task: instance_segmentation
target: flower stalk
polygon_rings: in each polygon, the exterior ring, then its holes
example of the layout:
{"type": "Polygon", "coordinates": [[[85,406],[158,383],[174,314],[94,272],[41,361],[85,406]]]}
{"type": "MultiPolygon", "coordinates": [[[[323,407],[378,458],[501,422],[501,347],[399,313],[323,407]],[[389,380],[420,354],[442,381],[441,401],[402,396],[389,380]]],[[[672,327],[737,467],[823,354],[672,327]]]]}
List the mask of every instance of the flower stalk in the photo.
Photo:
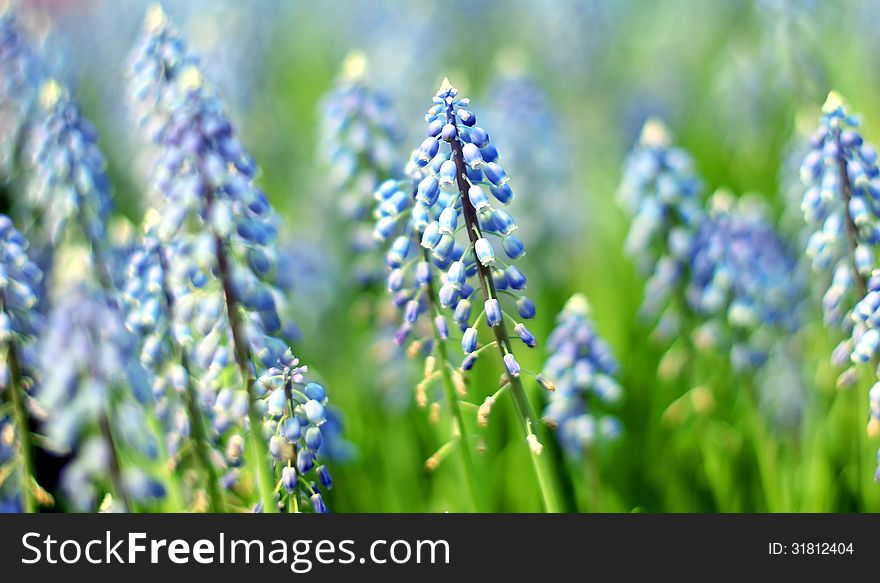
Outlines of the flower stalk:
{"type": "MultiPolygon", "coordinates": [[[[535,433],[541,425],[531,405],[520,377],[508,372],[507,377],[510,384],[510,390],[524,434],[530,445],[529,450],[546,511],[555,513],[563,511],[559,500],[550,463],[546,456],[542,456],[535,433]]],[[[456,183],[462,199],[463,216],[471,245],[475,247],[482,236],[475,208],[470,199],[467,172],[461,143],[457,137],[451,140],[452,154],[456,170],[456,183]]],[[[485,301],[498,300],[498,294],[491,274],[486,266],[480,261],[475,261],[482,294],[485,301]]],[[[499,323],[492,327],[500,357],[504,360],[513,353],[511,343],[503,317],[499,323]]],[[[447,122],[457,128],[455,115],[450,104],[447,108],[447,122]]]]}

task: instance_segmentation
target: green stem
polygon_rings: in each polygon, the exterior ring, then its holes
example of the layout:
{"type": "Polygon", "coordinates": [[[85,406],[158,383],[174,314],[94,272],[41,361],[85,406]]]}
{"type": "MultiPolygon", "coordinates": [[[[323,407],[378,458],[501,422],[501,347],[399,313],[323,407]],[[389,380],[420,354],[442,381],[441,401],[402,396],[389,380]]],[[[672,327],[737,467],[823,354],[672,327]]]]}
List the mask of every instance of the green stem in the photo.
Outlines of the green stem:
{"type": "MultiPolygon", "coordinates": [[[[475,245],[476,241],[482,236],[477,217],[476,211],[469,198],[468,192],[469,188],[462,148],[459,138],[451,139],[453,158],[456,165],[456,179],[462,202],[463,214],[471,245],[475,245]]],[[[554,513],[562,511],[553,477],[553,473],[547,456],[543,456],[530,446],[529,448],[537,480],[542,495],[545,511],[554,513]]],[[[526,438],[540,430],[541,425],[530,404],[524,387],[520,377],[508,374],[511,394],[520,420],[520,424],[526,438]]],[[[476,261],[482,293],[484,300],[497,299],[497,294],[492,276],[487,267],[476,261]]],[[[511,344],[503,318],[500,323],[492,328],[502,360],[506,354],[512,354],[511,344]]],[[[447,109],[447,122],[456,126],[456,119],[450,105],[447,109]]]]}
{"type": "Polygon", "coordinates": [[[746,402],[748,421],[751,428],[752,441],[757,462],[760,481],[763,489],[765,502],[768,512],[779,512],[784,511],[780,496],[782,492],[777,482],[778,471],[777,456],[777,444],[771,440],[753,395],[753,382],[744,382],[744,386],[741,392],[746,402]]]}
{"type": "MultiPolygon", "coordinates": [[[[474,509],[479,510],[476,471],[470,449],[470,443],[469,434],[465,424],[451,372],[448,366],[449,360],[446,342],[442,339],[436,323],[432,317],[432,329],[441,362],[439,366],[446,399],[448,403],[453,419],[453,427],[457,430],[463,468],[470,506],[474,509]]],[[[437,317],[439,312],[432,280],[428,285],[428,300],[433,318],[437,317]]]]}
{"type": "Polygon", "coordinates": [[[133,508],[127,493],[122,476],[122,467],[119,457],[117,445],[113,434],[106,411],[101,413],[99,421],[100,430],[103,438],[106,442],[109,449],[110,459],[109,458],[110,466],[109,471],[114,498],[121,502],[125,511],[132,512],[133,508]]]}
{"type": "MultiPolygon", "coordinates": [[[[248,417],[250,428],[250,438],[254,461],[257,466],[257,480],[264,513],[276,513],[277,509],[274,502],[272,473],[266,454],[268,446],[262,432],[262,421],[256,406],[257,397],[251,383],[249,348],[245,338],[239,306],[233,290],[231,269],[229,263],[227,246],[223,238],[209,226],[214,236],[217,268],[222,285],[226,309],[232,334],[234,353],[241,376],[242,390],[248,394],[248,417]]],[[[203,188],[203,194],[205,198],[205,215],[211,218],[214,206],[214,192],[206,179],[203,188]]],[[[199,174],[205,178],[211,175],[198,163],[199,174]]]]}
{"type": "MultiPolygon", "coordinates": [[[[210,512],[225,512],[225,507],[223,498],[219,484],[219,476],[209,454],[210,445],[208,441],[204,417],[200,407],[187,356],[184,348],[179,344],[170,329],[169,332],[173,349],[186,375],[186,384],[184,396],[184,400],[189,419],[196,460],[206,478],[206,488],[210,512]]],[[[169,322],[173,322],[175,305],[174,299],[163,277],[163,289],[169,322]]],[[[165,250],[160,248],[157,253],[160,266],[164,274],[169,274],[168,266],[163,254],[165,250]]]]}
{"type": "Polygon", "coordinates": [[[257,480],[264,513],[277,513],[273,493],[273,479],[266,454],[267,444],[262,432],[262,421],[256,406],[257,397],[250,379],[248,348],[245,340],[237,301],[234,295],[225,245],[222,239],[215,235],[215,243],[219,274],[221,279],[233,340],[235,356],[241,374],[242,390],[248,394],[248,417],[250,428],[250,438],[254,461],[257,466],[257,480]]]}
{"type": "Polygon", "coordinates": [[[24,511],[28,513],[37,512],[37,505],[32,482],[35,478],[35,470],[32,441],[25,404],[25,395],[20,367],[13,342],[7,343],[7,361],[10,373],[11,386],[9,388],[19,440],[19,455],[22,463],[21,476],[21,492],[24,511]]]}

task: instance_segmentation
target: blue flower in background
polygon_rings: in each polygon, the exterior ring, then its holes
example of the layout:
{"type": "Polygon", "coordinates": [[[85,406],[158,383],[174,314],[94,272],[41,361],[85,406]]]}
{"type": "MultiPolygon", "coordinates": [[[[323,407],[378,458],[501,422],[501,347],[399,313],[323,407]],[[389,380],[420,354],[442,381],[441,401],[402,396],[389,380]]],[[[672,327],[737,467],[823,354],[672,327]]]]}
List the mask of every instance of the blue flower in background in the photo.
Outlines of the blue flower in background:
{"type": "Polygon", "coordinates": [[[876,150],[865,142],[858,131],[858,119],[851,114],[839,95],[832,91],[823,107],[821,125],[811,138],[811,149],[801,165],[801,177],[807,188],[801,205],[806,221],[814,230],[808,241],[807,255],[812,259],[814,270],[832,275],[832,281],[823,298],[826,325],[841,327],[848,334],[851,324],[848,315],[857,301],[867,293],[867,280],[876,264],[876,246],[880,239],[877,199],[880,195],[876,150]]]}
{"type": "Polygon", "coordinates": [[[584,451],[601,443],[615,440],[621,433],[620,420],[602,410],[620,403],[624,393],[615,378],[618,366],[609,346],[596,332],[587,299],[581,294],[575,294],[567,302],[557,318],[557,324],[547,341],[549,355],[542,372],[540,382],[551,389],[549,400],[543,414],[544,421],[555,428],[560,442],[566,451],[573,456],[581,456],[584,451]]]}
{"type": "Polygon", "coordinates": [[[10,218],[0,213],[0,399],[11,407],[0,416],[0,466],[19,475],[12,480],[5,469],[0,484],[0,506],[23,507],[30,512],[35,511],[32,482],[35,479],[27,404],[30,399],[28,392],[34,381],[38,357],[34,350],[35,338],[41,333],[43,319],[38,309],[42,272],[28,256],[27,240],[14,227],[10,218]],[[18,456],[16,464],[6,462],[18,456]]]}
{"type": "MultiPolygon", "coordinates": [[[[317,454],[323,440],[320,427],[326,422],[327,397],[323,387],[306,379],[307,367],[302,366],[283,338],[284,328],[279,311],[279,293],[274,283],[279,266],[275,249],[280,220],[263,192],[254,184],[258,169],[239,139],[214,89],[205,81],[194,59],[181,55],[182,40],[174,43],[173,59],[161,62],[167,51],[154,51],[155,44],[142,40],[138,46],[153,52],[134,61],[147,64],[153,57],[161,60],[154,67],[163,74],[150,76],[158,87],[136,87],[135,94],[156,96],[156,105],[150,109],[160,117],[149,137],[162,147],[154,172],[154,185],[166,198],[155,233],[161,243],[173,246],[175,254],[168,275],[187,287],[186,292],[175,296],[175,329],[181,345],[192,354],[193,371],[204,403],[213,406],[212,428],[218,439],[226,438],[226,458],[231,465],[241,461],[240,429],[248,428],[257,448],[256,465],[262,505],[276,504],[271,494],[284,467],[292,468],[295,463],[300,479],[288,493],[288,502],[296,501],[300,493],[312,497],[318,493],[304,477],[318,468],[317,454]],[[232,363],[237,366],[246,390],[231,390],[227,370],[232,363]],[[271,456],[275,475],[269,472],[267,454],[271,456]]],[[[148,11],[145,36],[158,35],[167,42],[175,30],[159,7],[148,11]]],[[[319,476],[329,476],[324,468],[319,476]]]]}
{"type": "Polygon", "coordinates": [[[105,288],[113,287],[107,236],[107,224],[113,205],[105,159],[97,142],[97,131],[89,121],[82,117],[79,108],[70,98],[66,90],[52,79],[42,85],[40,90],[41,118],[31,137],[33,150],[32,168],[26,203],[40,218],[43,229],[43,240],[57,246],[69,239],[70,228],[81,235],[88,247],[98,279],[105,288]]]}
{"type": "MultiPolygon", "coordinates": [[[[377,242],[371,235],[372,212],[375,205],[373,195],[379,183],[400,173],[394,164],[402,135],[388,97],[370,87],[367,81],[367,59],[363,53],[352,53],[345,60],[334,87],[321,101],[320,150],[324,162],[330,170],[328,178],[335,192],[334,199],[348,225],[352,250],[357,255],[367,254],[377,249],[377,242]]],[[[372,257],[355,257],[354,278],[361,283],[369,283],[377,277],[372,257]]]]}
{"type": "Polygon", "coordinates": [[[655,333],[665,340],[675,337],[682,328],[686,310],[684,295],[696,235],[706,219],[701,196],[701,184],[694,171],[692,158],[683,150],[672,146],[668,129],[659,120],[651,119],[645,123],[638,143],[626,160],[623,179],[619,192],[619,200],[632,218],[624,249],[636,262],[640,273],[648,278],[645,287],[645,298],[640,312],[647,318],[659,319],[655,333]]]}
{"type": "Polygon", "coordinates": [[[44,412],[43,431],[50,445],[60,452],[74,451],[75,457],[65,468],[62,478],[62,486],[72,505],[82,512],[96,509],[104,492],[113,492],[121,505],[116,508],[131,510],[131,501],[146,501],[164,496],[164,488],[157,480],[145,476],[142,467],[133,464],[124,466],[119,455],[119,447],[137,453],[147,460],[157,460],[160,445],[145,420],[151,416],[152,396],[146,373],[137,361],[136,338],[125,327],[123,315],[106,294],[83,285],[76,285],[63,296],[48,318],[47,331],[40,343],[42,377],[36,395],[40,408],[44,412]],[[132,487],[150,483],[150,488],[132,487]],[[110,475],[112,484],[105,483],[110,475]]]}
{"type": "MultiPolygon", "coordinates": [[[[485,116],[493,130],[493,141],[504,153],[506,165],[517,170],[517,190],[525,195],[516,198],[511,206],[520,214],[527,214],[531,220],[520,227],[525,237],[549,248],[557,248],[560,243],[570,241],[583,226],[586,209],[579,209],[580,203],[572,187],[570,145],[554,106],[542,85],[524,71],[524,65],[511,57],[502,60],[499,72],[489,86],[485,116]]],[[[537,266],[542,266],[553,259],[548,258],[537,266]]],[[[565,256],[559,256],[560,263],[565,263],[565,256]]]]}
{"type": "Polygon", "coordinates": [[[14,171],[18,153],[22,145],[22,138],[31,117],[36,99],[40,79],[39,65],[28,40],[18,25],[16,13],[11,7],[11,3],[5,3],[0,9],[0,170],[3,174],[2,181],[6,181],[14,171]]]}
{"type": "Polygon", "coordinates": [[[765,209],[757,200],[746,198],[738,200],[728,191],[718,191],[710,199],[709,219],[697,234],[691,264],[687,295],[691,308],[705,321],[694,331],[696,347],[729,347],[731,362],[737,370],[751,369],[763,364],[780,335],[793,333],[799,326],[803,287],[797,275],[796,261],[771,224],[767,222],[765,209]]]}

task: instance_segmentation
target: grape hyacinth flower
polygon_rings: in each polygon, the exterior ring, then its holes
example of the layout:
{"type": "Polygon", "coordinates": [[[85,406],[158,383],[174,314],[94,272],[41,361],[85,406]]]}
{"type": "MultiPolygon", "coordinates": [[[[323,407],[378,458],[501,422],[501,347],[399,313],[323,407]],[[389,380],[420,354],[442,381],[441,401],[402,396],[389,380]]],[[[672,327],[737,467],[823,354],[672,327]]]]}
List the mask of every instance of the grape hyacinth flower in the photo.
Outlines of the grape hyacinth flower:
{"type": "Polygon", "coordinates": [[[27,203],[41,218],[44,242],[56,246],[71,239],[70,229],[74,228],[80,233],[89,250],[97,279],[106,291],[113,288],[107,237],[107,221],[113,207],[109,180],[106,174],[106,162],[97,142],[97,132],[93,125],[81,115],[79,108],[70,98],[66,90],[53,80],[48,80],[40,88],[41,119],[33,131],[33,165],[27,203]]]}
{"type": "MultiPolygon", "coordinates": [[[[464,332],[462,346],[465,357],[461,369],[469,370],[483,351],[495,347],[506,372],[503,385],[512,395],[532,458],[537,478],[547,511],[560,511],[550,466],[536,434],[541,426],[528,400],[521,377],[523,371],[515,356],[507,322],[513,325],[519,339],[528,347],[536,343],[523,321],[534,315],[534,304],[522,293],[526,286],[526,277],[514,262],[525,254],[524,244],[514,233],[518,225],[507,211],[497,206],[509,203],[513,197],[508,175],[499,162],[499,155],[486,130],[477,125],[477,118],[466,99],[445,79],[426,115],[427,135],[417,150],[414,163],[424,173],[415,191],[414,220],[424,223],[420,246],[429,252],[431,261],[447,270],[437,291],[440,307],[453,312],[453,319],[464,332]],[[496,339],[482,348],[478,346],[476,330],[483,320],[496,339]],[[481,300],[472,298],[475,288],[480,288],[481,300]],[[462,236],[464,244],[458,244],[457,237],[462,236]]],[[[395,240],[391,252],[404,257],[413,241],[406,238],[395,240]]],[[[413,312],[418,313],[418,306],[413,305],[413,312]]]]}
{"type": "Polygon", "coordinates": [[[878,171],[876,150],[865,142],[858,131],[859,120],[852,115],[839,94],[832,91],[823,107],[821,125],[811,138],[811,149],[801,165],[801,178],[807,187],[801,206],[806,222],[814,229],[808,241],[807,254],[812,260],[814,271],[831,275],[831,283],[824,295],[823,303],[826,325],[840,327],[848,335],[852,324],[849,315],[853,307],[867,292],[867,280],[876,265],[876,247],[880,237],[878,225],[878,171]]]}
{"type": "Polygon", "coordinates": [[[782,335],[793,333],[799,326],[799,309],[803,291],[798,275],[796,261],[772,226],[765,218],[766,211],[757,201],[747,198],[737,200],[727,191],[719,190],[710,198],[708,219],[697,234],[692,255],[687,293],[689,304],[702,322],[694,332],[696,348],[726,348],[730,350],[730,360],[736,370],[752,370],[765,362],[773,346],[782,335]]]}
{"type": "MultiPolygon", "coordinates": [[[[154,171],[155,186],[166,198],[156,233],[163,245],[175,245],[175,257],[169,268],[173,278],[187,286],[186,293],[177,298],[175,332],[193,356],[192,368],[204,402],[214,403],[213,431],[226,438],[226,455],[231,463],[241,463],[242,441],[237,429],[248,430],[262,511],[273,512],[287,499],[289,508],[297,511],[299,495],[309,498],[315,511],[326,509],[319,487],[306,478],[314,471],[324,489],[329,488],[329,473],[317,461],[322,425],[326,420],[327,397],[323,387],[306,379],[307,367],[303,367],[282,338],[283,328],[279,312],[279,294],[273,283],[278,266],[274,250],[279,221],[265,194],[254,184],[258,168],[239,140],[215,90],[207,83],[193,59],[175,57],[174,62],[160,62],[156,69],[166,73],[154,79],[165,86],[147,92],[162,97],[156,111],[165,111],[164,126],[150,137],[158,137],[161,154],[154,171]],[[242,389],[236,391],[227,385],[229,365],[237,367],[242,389]],[[293,466],[298,473],[295,481],[291,474],[293,466]],[[274,493],[284,489],[283,495],[277,499],[274,493]]],[[[160,8],[148,12],[145,35],[174,35],[174,29],[160,8]]],[[[153,55],[160,60],[164,53],[153,55]]]]}
{"type": "MultiPolygon", "coordinates": [[[[529,195],[517,197],[512,204],[513,209],[530,217],[529,223],[520,227],[521,232],[539,243],[543,248],[559,250],[559,243],[570,240],[582,226],[583,213],[577,212],[578,202],[572,194],[569,150],[565,133],[548,95],[538,81],[525,72],[523,63],[510,57],[500,64],[500,70],[489,87],[485,117],[493,129],[493,142],[504,152],[506,164],[519,170],[517,177],[517,191],[529,195]]],[[[538,265],[544,265],[552,257],[548,257],[538,265]]],[[[565,262],[565,257],[558,257],[557,262],[565,262]]],[[[557,257],[558,253],[546,253],[557,257]]]]}
{"type": "MultiPolygon", "coordinates": [[[[847,345],[850,349],[849,357],[854,366],[876,363],[880,349],[880,270],[875,270],[868,281],[868,292],[852,311],[853,329],[851,339],[847,345]]],[[[871,388],[868,393],[869,407],[869,419],[867,430],[869,437],[874,438],[880,435],[880,379],[871,388]]],[[[878,452],[878,469],[875,477],[880,482],[880,452],[878,452]]],[[[856,377],[856,373],[853,369],[850,375],[853,383],[856,377]]],[[[874,374],[880,378],[880,369],[875,368],[874,374]]]]}
{"type": "Polygon", "coordinates": [[[44,412],[43,430],[49,444],[59,452],[74,451],[74,459],[64,468],[61,485],[72,505],[79,511],[95,511],[105,492],[112,495],[115,509],[132,511],[134,503],[148,502],[165,497],[165,486],[144,469],[150,463],[159,464],[165,454],[163,445],[152,430],[152,396],[145,372],[136,358],[136,339],[125,327],[123,315],[104,292],[79,284],[68,290],[49,316],[46,333],[40,344],[41,368],[44,372],[36,395],[40,410],[44,412]],[[124,463],[120,453],[124,448],[127,460],[133,453],[140,462],[124,463]]]}
{"type": "Polygon", "coordinates": [[[334,87],[321,102],[320,149],[324,162],[330,169],[330,181],[337,194],[338,203],[344,219],[350,223],[350,239],[356,262],[354,271],[356,280],[365,285],[375,280],[377,275],[371,266],[373,258],[361,256],[376,250],[376,241],[371,235],[372,211],[375,205],[373,194],[381,182],[400,173],[393,165],[401,138],[401,133],[387,97],[371,88],[367,82],[367,59],[363,53],[353,52],[346,57],[334,87]]]}
{"type": "Polygon", "coordinates": [[[625,244],[625,251],[636,261],[639,272],[648,278],[645,287],[645,298],[641,310],[644,317],[657,321],[654,333],[658,338],[666,340],[673,338],[681,331],[687,311],[685,292],[689,266],[696,234],[705,220],[705,213],[702,207],[700,181],[694,172],[692,158],[682,149],[672,146],[669,131],[661,121],[652,118],[644,124],[638,143],[626,160],[623,180],[619,192],[619,200],[633,219],[625,244]]]}
{"type": "Polygon", "coordinates": [[[543,368],[541,381],[554,389],[550,394],[549,402],[543,414],[544,421],[556,429],[557,436],[565,451],[576,457],[598,444],[616,439],[621,433],[620,421],[614,416],[602,413],[600,407],[613,406],[620,402],[623,392],[615,377],[618,366],[607,343],[596,333],[588,300],[581,294],[576,294],[568,300],[557,318],[557,325],[548,339],[549,356],[543,368]]]}
{"type": "MultiPolygon", "coordinates": [[[[376,201],[374,235],[376,239],[389,245],[385,260],[388,271],[386,287],[401,315],[401,323],[392,337],[398,346],[408,345],[407,354],[412,357],[422,355],[425,359],[424,379],[416,385],[416,403],[424,409],[428,404],[428,386],[436,380],[441,380],[446,402],[453,419],[453,435],[458,437],[468,492],[472,504],[476,505],[476,479],[467,429],[464,422],[459,399],[466,391],[463,375],[453,366],[447,346],[450,330],[448,319],[443,314],[444,300],[438,285],[451,263],[450,259],[432,253],[422,243],[430,234],[426,230],[436,219],[439,238],[439,220],[442,214],[439,189],[426,191],[423,185],[427,174],[418,162],[420,153],[414,150],[407,168],[408,180],[388,180],[382,183],[375,193],[376,201]]],[[[460,258],[464,252],[461,246],[448,241],[450,255],[460,258]]],[[[436,469],[441,457],[436,453],[426,462],[429,469],[436,469]]],[[[440,451],[449,450],[445,445],[440,451]]]]}
{"type": "Polygon", "coordinates": [[[11,2],[5,2],[0,8],[0,170],[3,181],[8,180],[18,162],[17,158],[32,115],[38,89],[40,73],[38,63],[25,36],[18,23],[16,14],[11,2]]]}
{"type": "Polygon", "coordinates": [[[157,402],[157,412],[163,423],[168,450],[172,453],[179,452],[191,440],[196,461],[204,475],[209,511],[220,512],[224,507],[217,470],[214,461],[218,457],[208,436],[203,411],[204,407],[197,392],[190,364],[191,357],[184,344],[192,334],[190,327],[176,318],[176,310],[188,291],[187,286],[168,269],[174,259],[185,257],[186,249],[178,249],[175,241],[165,246],[157,237],[155,231],[160,219],[157,211],[152,211],[144,218],[145,232],[141,244],[129,254],[123,298],[127,311],[126,324],[139,338],[139,359],[150,379],[153,395],[157,402]]]}
{"type": "MultiPolygon", "coordinates": [[[[33,383],[32,373],[34,369],[36,356],[33,352],[34,339],[41,332],[42,320],[37,308],[42,272],[28,256],[28,245],[21,233],[17,231],[8,216],[0,214],[0,396],[12,404],[11,416],[0,415],[0,451],[8,450],[8,454],[1,454],[1,458],[16,458],[15,467],[19,477],[16,496],[25,512],[36,512],[38,487],[35,481],[32,438],[29,427],[28,402],[30,398],[28,390],[33,383]]],[[[0,467],[7,467],[4,459],[0,459],[0,467]]]]}

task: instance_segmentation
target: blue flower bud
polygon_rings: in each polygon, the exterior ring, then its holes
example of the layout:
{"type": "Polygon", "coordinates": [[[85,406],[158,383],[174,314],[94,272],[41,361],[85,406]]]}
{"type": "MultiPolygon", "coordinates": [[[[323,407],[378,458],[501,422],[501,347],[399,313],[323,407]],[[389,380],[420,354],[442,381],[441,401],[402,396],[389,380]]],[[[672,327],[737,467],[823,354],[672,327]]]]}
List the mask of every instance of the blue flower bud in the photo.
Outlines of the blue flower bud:
{"type": "Polygon", "coordinates": [[[467,143],[462,146],[462,153],[466,164],[470,167],[476,169],[483,168],[484,164],[480,151],[474,144],[467,143]]]}
{"type": "Polygon", "coordinates": [[[426,205],[431,206],[436,203],[440,192],[438,180],[432,176],[427,176],[418,183],[416,199],[426,205]]]}
{"type": "Polygon", "coordinates": [[[479,148],[485,148],[489,143],[489,137],[487,132],[481,127],[476,126],[470,129],[470,141],[479,148]]]}
{"type": "Polygon", "coordinates": [[[447,274],[447,282],[456,289],[460,289],[466,280],[466,269],[464,265],[461,261],[456,261],[451,264],[447,274]]]}
{"type": "Polygon", "coordinates": [[[492,162],[497,161],[499,156],[497,150],[494,145],[488,143],[488,145],[480,149],[482,158],[486,162],[492,162]]]}
{"type": "Polygon", "coordinates": [[[294,443],[301,437],[301,426],[297,418],[292,417],[285,420],[284,431],[284,435],[289,442],[294,443]]]}
{"type": "Polygon", "coordinates": [[[535,305],[528,297],[522,296],[516,302],[517,311],[521,318],[526,319],[530,319],[534,318],[536,311],[535,305]]]}
{"type": "Polygon", "coordinates": [[[321,484],[325,489],[332,489],[332,480],[328,469],[324,465],[320,465],[316,470],[321,484]]]}
{"type": "Polygon", "coordinates": [[[441,315],[437,315],[434,319],[435,326],[437,327],[438,334],[441,340],[447,340],[449,335],[449,328],[445,318],[441,315]]]}
{"type": "Polygon", "coordinates": [[[419,147],[419,155],[418,159],[421,165],[427,165],[437,154],[439,150],[439,141],[433,137],[427,137],[419,147]]]}
{"type": "Polygon", "coordinates": [[[427,249],[433,249],[437,246],[441,239],[440,227],[439,223],[435,221],[436,222],[429,223],[424,232],[421,239],[421,246],[427,249]]]}
{"type": "Polygon", "coordinates": [[[438,293],[438,298],[442,307],[447,308],[451,308],[455,303],[458,298],[459,290],[448,282],[442,285],[438,293]]]}
{"type": "Polygon", "coordinates": [[[469,188],[468,195],[471,203],[477,212],[482,211],[490,207],[489,199],[484,190],[479,185],[474,185],[469,188]]]}
{"type": "Polygon", "coordinates": [[[284,466],[282,469],[282,483],[287,492],[291,493],[295,492],[298,484],[298,480],[296,468],[289,466],[284,466]]]}
{"type": "Polygon", "coordinates": [[[504,363],[508,373],[514,377],[519,377],[521,373],[521,369],[518,363],[513,354],[507,353],[503,358],[504,363]]]}
{"type": "Polygon", "coordinates": [[[420,311],[420,303],[417,299],[413,299],[408,302],[406,306],[404,318],[405,321],[410,324],[415,324],[418,318],[420,311]]]}
{"type": "Polygon", "coordinates": [[[305,414],[311,424],[319,425],[325,421],[326,417],[326,413],[323,405],[318,401],[314,399],[311,399],[305,403],[305,414]]]}
{"type": "Polygon", "coordinates": [[[520,269],[514,265],[509,265],[505,270],[505,274],[510,287],[515,290],[521,290],[526,287],[527,279],[520,269]]]}
{"type": "Polygon", "coordinates": [[[525,253],[525,249],[521,240],[514,236],[510,235],[505,237],[502,242],[503,247],[508,257],[515,260],[521,258],[525,253]]]}
{"type": "Polygon", "coordinates": [[[439,185],[442,188],[456,187],[457,170],[455,162],[452,159],[443,161],[438,174],[439,185]]]}
{"type": "Polygon", "coordinates": [[[457,135],[457,130],[454,124],[446,123],[443,127],[440,136],[444,141],[449,142],[453,140],[457,135]]]}
{"type": "Polygon", "coordinates": [[[441,134],[441,130],[444,129],[444,121],[439,118],[433,120],[428,124],[427,135],[430,137],[436,137],[441,134]]]}
{"type": "Polygon", "coordinates": [[[327,398],[326,390],[321,384],[314,382],[308,382],[304,388],[304,392],[309,398],[317,401],[322,402],[327,398]]]}
{"type": "Polygon", "coordinates": [[[477,348],[477,330],[469,326],[464,332],[462,338],[462,349],[465,354],[473,353],[477,348]]]}
{"type": "Polygon", "coordinates": [[[495,260],[494,250],[490,242],[485,237],[481,237],[474,243],[474,248],[477,258],[482,265],[487,266],[492,265],[495,260]]]}
{"type": "Polygon", "coordinates": [[[464,125],[469,127],[473,126],[476,122],[476,117],[473,113],[468,110],[461,108],[457,108],[457,114],[459,118],[464,125]]]}
{"type": "Polygon", "coordinates": [[[305,443],[308,448],[317,452],[321,447],[323,440],[321,429],[317,427],[311,426],[305,431],[305,443]]]}
{"type": "Polygon", "coordinates": [[[319,493],[316,493],[311,496],[311,501],[313,509],[316,513],[327,513],[328,511],[323,499],[319,493]]]}
{"type": "Polygon", "coordinates": [[[485,301],[485,310],[487,322],[490,327],[498,326],[502,320],[502,312],[499,301],[495,298],[491,298],[485,301]]]}
{"type": "Polygon", "coordinates": [[[483,169],[483,170],[487,179],[494,185],[497,187],[503,187],[509,182],[509,178],[503,168],[495,162],[488,162],[483,169]]]}
{"type": "Polygon", "coordinates": [[[396,292],[401,290],[403,286],[404,280],[404,272],[401,268],[397,268],[392,270],[389,274],[387,278],[386,286],[389,292],[396,292]]]}
{"type": "Polygon", "coordinates": [[[537,343],[536,338],[532,332],[527,329],[525,325],[521,323],[517,323],[514,328],[514,330],[517,335],[527,346],[531,347],[535,347],[537,343]]]}
{"type": "Polygon", "coordinates": [[[314,468],[315,462],[315,456],[314,452],[308,449],[303,449],[298,452],[296,462],[296,467],[300,475],[305,475],[314,468]]]}
{"type": "Polygon", "coordinates": [[[452,207],[445,207],[439,216],[440,233],[452,235],[456,231],[458,224],[458,211],[452,207]]]}

